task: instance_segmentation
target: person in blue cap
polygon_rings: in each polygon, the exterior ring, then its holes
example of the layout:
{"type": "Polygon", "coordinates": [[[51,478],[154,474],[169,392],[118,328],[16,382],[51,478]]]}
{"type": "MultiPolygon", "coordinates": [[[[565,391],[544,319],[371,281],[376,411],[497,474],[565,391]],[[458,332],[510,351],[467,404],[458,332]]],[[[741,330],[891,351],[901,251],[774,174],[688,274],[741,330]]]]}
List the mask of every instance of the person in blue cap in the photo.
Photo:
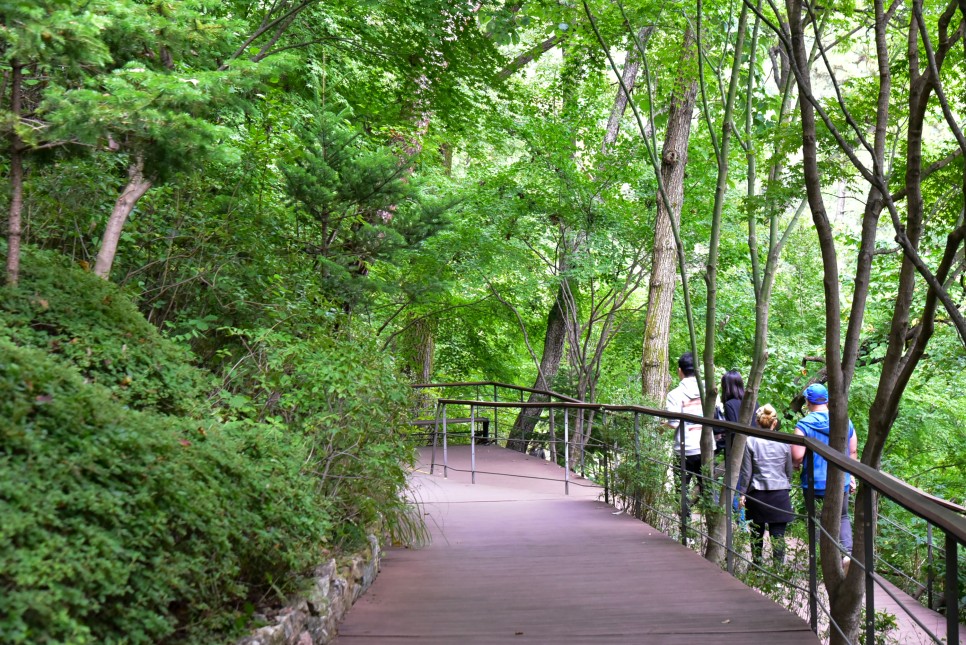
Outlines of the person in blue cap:
{"type": "MultiPolygon", "coordinates": [[[[828,402],[828,391],[824,385],[816,383],[809,386],[804,393],[808,414],[799,421],[795,429],[795,434],[815,439],[828,445],[830,429],[828,402]]],[[[821,455],[813,454],[813,465],[812,472],[803,471],[801,479],[802,488],[807,488],[810,480],[814,482],[815,499],[824,500],[826,489],[828,462],[821,455]]],[[[846,472],[845,483],[846,492],[843,498],[841,514],[840,541],[848,556],[852,549],[852,528],[848,512],[849,495],[850,489],[854,489],[851,476],[846,472]]],[[[848,455],[853,459],[857,459],[857,439],[853,424],[849,419],[848,455]]],[[[806,450],[804,446],[791,446],[793,462],[797,468],[804,460],[806,450]]]]}

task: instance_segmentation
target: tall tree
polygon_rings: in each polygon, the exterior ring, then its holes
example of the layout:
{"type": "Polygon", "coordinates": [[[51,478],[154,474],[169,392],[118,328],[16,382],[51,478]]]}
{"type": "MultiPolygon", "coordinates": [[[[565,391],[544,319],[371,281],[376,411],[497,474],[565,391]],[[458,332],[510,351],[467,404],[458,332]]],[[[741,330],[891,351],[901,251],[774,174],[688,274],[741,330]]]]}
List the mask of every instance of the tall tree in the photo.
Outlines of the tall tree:
{"type": "MultiPolygon", "coordinates": [[[[935,22],[926,19],[921,1],[913,0],[909,14],[905,14],[909,68],[908,87],[903,90],[908,106],[908,127],[897,129],[905,144],[906,170],[900,196],[907,198],[904,222],[890,188],[886,155],[892,122],[889,117],[895,74],[890,57],[890,25],[901,17],[898,0],[887,8],[881,0],[874,3],[874,40],[878,73],[875,83],[876,100],[870,121],[874,123],[874,138],[870,144],[855,118],[855,101],[851,106],[821,45],[823,67],[832,79],[836,99],[828,106],[815,96],[805,44],[818,19],[817,10],[795,0],[786,2],[787,24],[774,17],[771,25],[788,49],[798,88],[802,129],[805,187],[823,258],[826,311],[825,363],[830,387],[831,447],[844,451],[848,435],[849,395],[861,347],[861,334],[869,293],[869,281],[880,212],[887,209],[904,258],[897,282],[885,363],[881,373],[861,461],[877,468],[910,376],[919,364],[934,329],[937,311],[941,303],[961,339],[966,344],[966,322],[947,290],[950,268],[966,233],[959,217],[944,222],[947,242],[935,273],[927,266],[921,251],[925,222],[922,187],[931,167],[922,168],[923,125],[930,116],[946,123],[961,154],[966,152],[966,142],[945,91],[944,66],[966,27],[964,8],[955,2],[948,3],[935,22]],[[824,206],[819,147],[819,119],[839,149],[869,185],[862,221],[862,236],[852,289],[850,313],[843,338],[841,277],[834,233],[824,206]],[[916,305],[917,284],[918,276],[926,282],[923,305],[916,305]],[[852,142],[856,140],[872,162],[871,168],[860,157],[852,142]],[[918,324],[913,324],[913,308],[918,309],[918,324]]],[[[844,491],[844,473],[831,468],[822,522],[828,532],[822,535],[822,570],[831,603],[832,616],[843,633],[832,631],[832,642],[845,642],[857,635],[863,590],[861,571],[856,566],[845,575],[834,542],[838,537],[837,510],[844,491]]],[[[860,484],[856,508],[856,543],[861,545],[867,521],[874,528],[874,518],[864,518],[864,500],[875,492],[860,484]]],[[[864,564],[862,552],[852,555],[864,564]]]]}
{"type": "Polygon", "coordinates": [[[675,266],[677,251],[674,229],[680,227],[684,195],[684,179],[698,83],[693,65],[696,55],[695,33],[688,26],[684,32],[681,48],[682,64],[669,101],[668,117],[661,155],[661,180],[666,199],[658,195],[645,321],[641,370],[643,395],[647,400],[663,402],[669,387],[669,368],[668,345],[671,323],[671,315],[677,274],[675,266]]]}
{"type": "MultiPolygon", "coordinates": [[[[547,315],[546,328],[540,361],[537,367],[538,374],[533,386],[535,390],[551,390],[563,357],[567,339],[566,295],[569,291],[569,282],[566,276],[566,266],[561,266],[560,283],[553,302],[547,315]]],[[[521,409],[510,431],[508,446],[521,452],[527,452],[532,434],[542,414],[542,408],[527,407],[521,409]]],[[[528,402],[547,401],[549,397],[538,392],[532,392],[528,398],[528,402]]]]}
{"type": "MultiPolygon", "coordinates": [[[[741,7],[735,38],[735,43],[731,51],[732,65],[727,92],[723,99],[720,139],[715,131],[716,127],[711,115],[705,76],[705,54],[702,50],[703,3],[699,0],[697,5],[698,19],[699,77],[701,81],[702,106],[717,164],[717,174],[705,274],[706,292],[705,316],[704,373],[705,382],[703,408],[705,417],[713,419],[717,398],[717,380],[714,361],[717,324],[717,274],[723,211],[729,179],[730,167],[730,145],[735,128],[733,118],[740,80],[742,59],[744,55],[749,10],[745,6],[741,7]]],[[[714,467],[715,442],[711,426],[705,425],[702,431],[701,444],[702,470],[712,474],[714,467]]],[[[714,561],[720,560],[723,554],[721,543],[709,539],[705,551],[706,557],[714,561]]],[[[720,533],[715,527],[728,520],[720,514],[712,514],[709,518],[709,534],[720,533]]],[[[752,43],[752,50],[758,44],[752,43]]]]}

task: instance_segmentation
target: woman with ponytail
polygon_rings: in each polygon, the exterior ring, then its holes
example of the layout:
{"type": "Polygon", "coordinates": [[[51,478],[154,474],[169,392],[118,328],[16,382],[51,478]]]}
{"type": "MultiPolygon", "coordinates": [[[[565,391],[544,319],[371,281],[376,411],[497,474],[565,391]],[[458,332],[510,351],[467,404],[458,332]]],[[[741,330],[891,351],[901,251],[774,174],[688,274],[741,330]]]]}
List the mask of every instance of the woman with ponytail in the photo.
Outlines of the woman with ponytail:
{"type": "MultiPolygon", "coordinates": [[[[773,560],[777,566],[784,562],[785,550],[784,536],[787,524],[794,518],[789,497],[793,467],[790,445],[753,437],[748,437],[738,483],[738,490],[746,491],[745,500],[746,513],[752,527],[752,551],[753,561],[760,565],[762,561],[762,551],[766,526],[771,538],[773,560]]],[[[769,404],[758,409],[756,416],[758,427],[776,432],[779,423],[775,408],[769,404]]]]}

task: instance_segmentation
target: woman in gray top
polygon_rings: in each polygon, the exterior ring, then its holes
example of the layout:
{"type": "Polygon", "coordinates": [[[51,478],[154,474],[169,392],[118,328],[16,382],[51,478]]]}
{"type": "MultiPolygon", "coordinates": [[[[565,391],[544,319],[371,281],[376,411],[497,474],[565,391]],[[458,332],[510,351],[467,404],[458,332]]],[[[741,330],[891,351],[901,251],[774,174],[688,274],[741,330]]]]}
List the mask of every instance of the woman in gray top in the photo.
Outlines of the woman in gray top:
{"type": "MultiPolygon", "coordinates": [[[[776,565],[784,563],[785,549],[784,536],[787,524],[793,517],[789,496],[793,466],[790,445],[752,437],[748,437],[738,483],[738,491],[746,491],[745,498],[746,514],[751,523],[752,533],[752,556],[755,563],[761,565],[764,534],[767,526],[771,541],[773,558],[776,565]]],[[[777,430],[778,420],[774,406],[764,405],[756,413],[758,426],[764,429],[777,430]]]]}

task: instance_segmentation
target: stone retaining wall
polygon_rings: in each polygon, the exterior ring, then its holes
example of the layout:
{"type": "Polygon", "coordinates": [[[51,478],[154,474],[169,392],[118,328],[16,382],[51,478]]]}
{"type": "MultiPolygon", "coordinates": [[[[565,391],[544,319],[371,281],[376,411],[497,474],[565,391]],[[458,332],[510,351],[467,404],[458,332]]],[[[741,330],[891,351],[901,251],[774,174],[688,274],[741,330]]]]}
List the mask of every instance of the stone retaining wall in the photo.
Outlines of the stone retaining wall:
{"type": "Polygon", "coordinates": [[[325,645],[335,638],[338,626],[351,606],[371,585],[380,569],[381,551],[378,539],[370,534],[368,547],[340,564],[334,559],[316,568],[313,574],[309,591],[269,617],[264,615],[260,617],[272,624],[259,628],[250,635],[238,641],[236,645],[325,645]]]}

